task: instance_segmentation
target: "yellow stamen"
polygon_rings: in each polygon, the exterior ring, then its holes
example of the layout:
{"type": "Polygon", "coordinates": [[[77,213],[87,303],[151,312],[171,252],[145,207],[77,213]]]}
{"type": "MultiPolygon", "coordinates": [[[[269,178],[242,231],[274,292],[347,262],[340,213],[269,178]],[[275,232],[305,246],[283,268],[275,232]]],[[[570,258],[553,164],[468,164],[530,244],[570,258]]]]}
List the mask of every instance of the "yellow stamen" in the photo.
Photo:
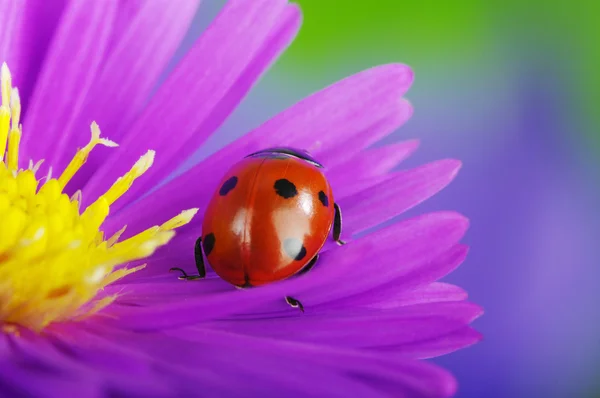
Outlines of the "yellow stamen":
{"type": "Polygon", "coordinates": [[[126,226],[123,226],[123,227],[107,240],[106,242],[108,246],[109,247],[113,246],[119,239],[126,229],[126,226]]]}
{"type": "Polygon", "coordinates": [[[10,72],[4,63],[1,70],[0,139],[0,150],[3,156],[0,162],[0,320],[5,330],[11,330],[14,325],[40,331],[51,323],[80,320],[102,311],[116,299],[116,295],[101,295],[101,290],[111,283],[143,268],[143,266],[127,268],[126,263],[149,256],[173,237],[175,229],[189,222],[196,213],[197,209],[186,210],[160,225],[152,227],[123,241],[119,241],[125,227],[106,240],[101,227],[110,212],[110,206],[124,194],[136,179],[142,176],[152,164],[155,152],[150,151],[134,164],[131,170],[117,180],[107,192],[80,212],[81,192],[68,196],[62,190],[85,162],[93,148],[98,145],[117,146],[114,142],[100,137],[100,130],[94,122],[91,127],[92,135],[90,142],[78,151],[58,179],[51,178],[51,172],[41,180],[35,176],[41,164],[30,161],[28,169],[18,170],[18,154],[21,135],[20,116],[20,103],[18,91],[11,86],[10,72]]]}
{"type": "Polygon", "coordinates": [[[7,161],[9,169],[16,171],[18,168],[18,158],[19,148],[21,136],[21,132],[17,129],[11,130],[9,135],[8,144],[7,161]]]}
{"type": "Polygon", "coordinates": [[[196,214],[199,209],[189,209],[182,212],[177,216],[174,217],[160,226],[161,229],[166,230],[172,230],[180,227],[189,223],[196,214]]]}
{"type": "Polygon", "coordinates": [[[21,130],[19,124],[21,108],[20,99],[17,88],[13,88],[10,101],[11,119],[11,129],[8,138],[8,146],[7,161],[9,169],[17,171],[18,167],[18,158],[21,135],[21,130]]]}
{"type": "Polygon", "coordinates": [[[11,115],[10,105],[11,85],[11,75],[6,63],[3,63],[0,69],[0,83],[1,101],[0,108],[0,160],[3,160],[6,149],[6,146],[9,132],[11,115]]]}
{"type": "Polygon", "coordinates": [[[17,88],[13,88],[12,90],[10,104],[12,121],[11,122],[11,127],[14,131],[18,128],[20,120],[21,108],[20,96],[17,88]]]}
{"type": "Polygon", "coordinates": [[[61,188],[64,188],[71,179],[86,161],[90,153],[94,147],[100,144],[109,147],[116,147],[119,145],[114,142],[100,137],[100,130],[96,122],[92,122],[91,129],[92,136],[89,143],[81,149],[79,149],[58,180],[61,188]]]}
{"type": "Polygon", "coordinates": [[[0,86],[1,98],[2,104],[9,104],[12,87],[12,81],[11,74],[8,67],[5,61],[0,68],[0,86]]]}
{"type": "Polygon", "coordinates": [[[107,201],[108,205],[110,205],[123,195],[132,185],[135,180],[146,172],[150,168],[154,161],[155,153],[154,151],[150,150],[137,161],[129,172],[122,177],[118,178],[116,182],[111,187],[102,197],[107,201]]]}
{"type": "Polygon", "coordinates": [[[11,115],[10,114],[10,110],[7,106],[3,105],[0,108],[0,161],[4,159],[4,156],[6,149],[9,131],[11,115]]]}

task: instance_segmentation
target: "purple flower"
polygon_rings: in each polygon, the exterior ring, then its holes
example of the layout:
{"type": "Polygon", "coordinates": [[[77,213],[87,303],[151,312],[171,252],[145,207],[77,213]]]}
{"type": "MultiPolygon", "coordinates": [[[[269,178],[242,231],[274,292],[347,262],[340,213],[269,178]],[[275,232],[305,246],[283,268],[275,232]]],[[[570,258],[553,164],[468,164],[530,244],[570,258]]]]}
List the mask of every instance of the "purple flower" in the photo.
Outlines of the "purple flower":
{"type": "Polygon", "coordinates": [[[231,1],[158,89],[154,87],[187,28],[199,0],[173,2],[41,1],[0,3],[0,59],[6,59],[14,73],[12,81],[7,67],[2,68],[2,106],[0,110],[0,145],[6,145],[0,168],[0,296],[0,313],[3,323],[0,363],[0,389],[5,396],[154,397],[187,396],[413,396],[433,397],[453,395],[457,385],[449,372],[421,360],[444,354],[477,342],[481,337],[469,325],[481,312],[458,287],[437,281],[463,262],[468,248],[459,242],[468,227],[467,219],[453,212],[430,213],[371,231],[443,189],[455,176],[461,162],[443,159],[414,169],[392,171],[418,147],[414,140],[375,148],[371,146],[403,124],[413,112],[409,103],[401,98],[412,84],[412,70],[401,64],[382,65],[347,78],[302,101],[211,156],[181,176],[157,186],[221,125],[264,71],[293,39],[300,25],[300,10],[283,0],[231,1]],[[306,275],[255,289],[237,290],[210,272],[205,280],[184,283],[167,271],[174,266],[193,270],[193,244],[200,231],[202,213],[226,168],[245,155],[265,147],[283,145],[309,149],[327,168],[327,174],[344,214],[343,236],[348,245],[327,244],[315,269],[306,275]],[[285,294],[301,300],[307,312],[302,313],[284,303],[285,294]]]}

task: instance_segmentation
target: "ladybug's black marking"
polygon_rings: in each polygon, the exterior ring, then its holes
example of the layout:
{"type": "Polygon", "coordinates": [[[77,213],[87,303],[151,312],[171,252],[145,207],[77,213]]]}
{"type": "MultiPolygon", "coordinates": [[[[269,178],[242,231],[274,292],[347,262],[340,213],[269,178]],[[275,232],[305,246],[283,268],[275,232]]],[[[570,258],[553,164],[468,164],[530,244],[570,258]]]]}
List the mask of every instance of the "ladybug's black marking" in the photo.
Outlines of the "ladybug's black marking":
{"type": "Polygon", "coordinates": [[[293,183],[286,179],[280,179],[275,182],[274,187],[277,194],[286,199],[294,197],[298,194],[296,187],[293,183]]]}
{"type": "Polygon", "coordinates": [[[284,240],[283,245],[285,251],[287,255],[297,261],[302,260],[306,256],[307,252],[306,248],[305,248],[300,240],[295,238],[288,238],[284,240]]]}
{"type": "Polygon", "coordinates": [[[326,207],[328,207],[329,203],[329,201],[327,196],[324,191],[320,191],[318,195],[320,202],[326,207]]]}
{"type": "Polygon", "coordinates": [[[237,176],[233,176],[225,181],[222,185],[219,191],[219,195],[223,196],[227,195],[230,191],[234,189],[237,184],[238,180],[237,176]]]}
{"type": "Polygon", "coordinates": [[[204,237],[202,242],[204,253],[207,257],[210,254],[214,247],[216,241],[215,236],[213,233],[209,233],[204,237]]]}

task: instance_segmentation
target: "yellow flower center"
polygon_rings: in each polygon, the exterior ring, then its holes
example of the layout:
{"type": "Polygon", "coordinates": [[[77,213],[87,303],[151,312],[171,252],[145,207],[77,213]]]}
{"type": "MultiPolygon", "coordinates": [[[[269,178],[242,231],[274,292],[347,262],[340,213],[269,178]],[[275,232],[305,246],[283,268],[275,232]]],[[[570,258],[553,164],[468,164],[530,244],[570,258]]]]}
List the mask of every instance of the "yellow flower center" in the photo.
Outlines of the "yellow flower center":
{"type": "Polygon", "coordinates": [[[149,256],[159,247],[167,243],[174,235],[173,229],[188,223],[198,210],[187,210],[161,225],[150,228],[126,240],[118,241],[125,228],[106,240],[100,227],[108,215],[110,205],[125,193],[136,179],[142,175],[153,164],[154,152],[150,150],[134,164],[130,171],[116,181],[110,189],[80,213],[80,192],[70,198],[62,192],[65,186],[85,162],[92,149],[97,145],[116,147],[116,143],[100,137],[99,127],[92,122],[90,142],[78,151],[58,179],[47,176],[38,180],[35,174],[41,163],[30,162],[28,169],[18,169],[19,144],[22,131],[18,90],[12,86],[9,68],[4,63],[1,68],[0,145],[0,320],[7,329],[16,325],[38,331],[55,322],[81,319],[97,312],[111,303],[117,297],[98,294],[103,287],[144,267],[127,268],[120,265],[149,256]]]}

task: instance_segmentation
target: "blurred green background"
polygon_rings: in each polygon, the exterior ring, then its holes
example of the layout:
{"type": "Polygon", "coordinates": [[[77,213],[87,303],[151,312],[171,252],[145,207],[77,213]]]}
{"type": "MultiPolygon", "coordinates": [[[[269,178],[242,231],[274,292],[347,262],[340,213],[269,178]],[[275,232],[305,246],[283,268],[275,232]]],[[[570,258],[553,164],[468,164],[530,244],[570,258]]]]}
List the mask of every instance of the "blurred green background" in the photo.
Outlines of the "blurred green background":
{"type": "MultiPolygon", "coordinates": [[[[593,119],[597,126],[600,121],[597,105],[600,101],[600,2],[592,0],[574,1],[453,1],[409,1],[379,0],[375,1],[309,0],[297,0],[305,16],[303,28],[293,45],[280,61],[280,68],[293,71],[296,75],[312,79],[317,71],[322,74],[323,82],[352,67],[365,68],[377,63],[404,61],[414,67],[416,71],[459,68],[469,65],[480,65],[501,70],[510,55],[520,54],[525,57],[544,57],[563,73],[562,77],[571,85],[570,105],[580,112],[582,117],[593,119]]],[[[585,135],[596,147],[600,147],[600,134],[597,129],[579,129],[574,125],[572,135],[585,135]]]]}

